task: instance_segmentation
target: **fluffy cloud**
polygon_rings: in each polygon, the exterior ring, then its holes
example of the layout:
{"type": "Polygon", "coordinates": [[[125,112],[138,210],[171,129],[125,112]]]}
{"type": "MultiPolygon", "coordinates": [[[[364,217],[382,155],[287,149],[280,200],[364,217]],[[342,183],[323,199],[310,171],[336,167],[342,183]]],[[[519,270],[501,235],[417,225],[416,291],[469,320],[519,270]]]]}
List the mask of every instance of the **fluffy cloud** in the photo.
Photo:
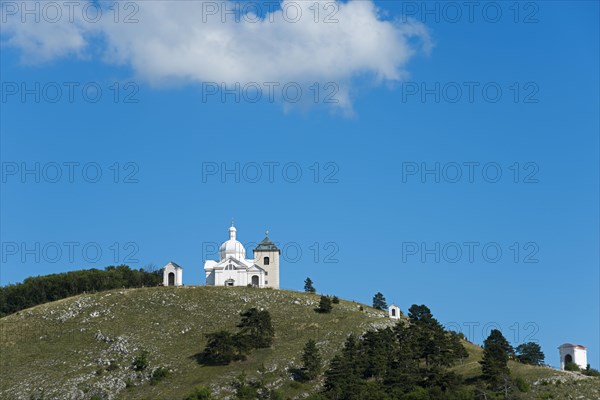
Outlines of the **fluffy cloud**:
{"type": "MultiPolygon", "coordinates": [[[[71,55],[85,57],[101,55],[103,61],[131,66],[138,77],[156,85],[172,83],[205,82],[231,83],[298,82],[305,85],[311,82],[335,82],[339,88],[335,96],[343,107],[349,107],[348,95],[356,78],[367,76],[378,83],[401,80],[406,74],[406,63],[419,51],[429,51],[431,46],[427,29],[417,21],[402,22],[384,19],[372,1],[352,0],[346,2],[321,0],[315,7],[315,1],[285,0],[275,7],[273,2],[239,3],[240,15],[231,14],[237,4],[230,1],[170,1],[122,2],[114,9],[102,8],[102,17],[97,17],[97,4],[81,2],[67,11],[65,3],[58,2],[61,18],[51,6],[45,10],[40,5],[38,23],[33,14],[23,15],[23,2],[2,2],[3,44],[21,49],[24,62],[37,63],[71,55]]],[[[33,4],[28,10],[36,10],[33,4]]]]}

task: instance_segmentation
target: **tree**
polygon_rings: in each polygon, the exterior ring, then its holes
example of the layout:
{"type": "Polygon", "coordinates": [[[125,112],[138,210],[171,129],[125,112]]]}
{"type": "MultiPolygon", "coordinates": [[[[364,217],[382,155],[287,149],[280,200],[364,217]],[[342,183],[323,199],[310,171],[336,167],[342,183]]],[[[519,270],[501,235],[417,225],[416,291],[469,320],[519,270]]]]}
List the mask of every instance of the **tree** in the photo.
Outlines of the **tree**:
{"type": "Polygon", "coordinates": [[[528,342],[520,345],[516,347],[517,359],[521,362],[526,364],[537,365],[542,365],[544,362],[545,356],[540,347],[538,343],[532,342],[528,342]]]}
{"type": "Polygon", "coordinates": [[[321,370],[322,366],[322,361],[314,340],[310,339],[305,345],[304,350],[302,357],[303,369],[303,375],[309,380],[316,378],[319,374],[321,370]]]}
{"type": "Polygon", "coordinates": [[[332,306],[331,299],[327,296],[321,296],[318,308],[316,310],[317,312],[322,313],[327,313],[331,312],[332,308],[332,306]]]}
{"type": "Polygon", "coordinates": [[[509,355],[512,354],[512,347],[499,330],[493,329],[488,337],[484,342],[483,358],[481,362],[483,378],[496,388],[503,384],[506,376],[510,376],[510,372],[508,366],[509,355]]]}
{"type": "Polygon", "coordinates": [[[411,322],[424,321],[430,320],[433,316],[430,310],[427,306],[423,305],[419,305],[413,304],[408,311],[408,316],[411,322]]]}
{"type": "Polygon", "coordinates": [[[316,291],[316,290],[313,286],[313,281],[309,278],[311,277],[307,277],[304,283],[304,288],[305,292],[311,293],[315,293],[316,291]]]}
{"type": "Polygon", "coordinates": [[[226,365],[233,361],[241,360],[245,359],[245,349],[240,345],[236,336],[229,332],[224,330],[206,334],[207,344],[201,355],[201,361],[206,364],[213,365],[226,365]]]}
{"type": "Polygon", "coordinates": [[[337,296],[333,296],[332,301],[333,304],[339,304],[340,302],[339,298],[337,296]]]}
{"type": "Polygon", "coordinates": [[[377,292],[374,296],[373,299],[373,307],[376,309],[382,310],[386,310],[388,307],[385,298],[381,292],[377,292]]]}
{"type": "Polygon", "coordinates": [[[241,342],[246,344],[250,348],[267,348],[271,346],[274,336],[274,328],[272,324],[270,313],[266,310],[259,310],[256,308],[251,308],[240,314],[242,318],[241,322],[237,326],[240,330],[238,336],[241,342]]]}

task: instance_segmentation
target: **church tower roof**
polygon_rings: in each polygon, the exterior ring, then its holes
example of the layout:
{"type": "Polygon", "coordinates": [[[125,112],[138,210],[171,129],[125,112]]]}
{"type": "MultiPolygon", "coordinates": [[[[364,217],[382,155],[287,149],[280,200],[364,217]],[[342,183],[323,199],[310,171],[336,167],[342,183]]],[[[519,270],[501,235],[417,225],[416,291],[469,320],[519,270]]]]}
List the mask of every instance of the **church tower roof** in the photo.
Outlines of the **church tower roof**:
{"type": "Polygon", "coordinates": [[[280,252],[280,251],[275,244],[269,239],[268,235],[268,231],[266,231],[267,236],[260,242],[254,250],[255,252],[258,251],[264,251],[273,252],[275,251],[280,252]]]}

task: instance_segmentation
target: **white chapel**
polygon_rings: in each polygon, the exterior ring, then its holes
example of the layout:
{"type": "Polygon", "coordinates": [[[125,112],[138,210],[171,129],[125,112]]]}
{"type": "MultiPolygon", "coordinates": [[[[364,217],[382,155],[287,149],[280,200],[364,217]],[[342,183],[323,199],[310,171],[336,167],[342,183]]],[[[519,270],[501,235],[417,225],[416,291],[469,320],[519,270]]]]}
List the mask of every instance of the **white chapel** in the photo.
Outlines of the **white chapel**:
{"type": "Polygon", "coordinates": [[[279,265],[280,251],[267,235],[257,246],[253,251],[253,258],[246,260],[246,250],[236,237],[237,231],[233,224],[229,229],[229,239],[220,246],[219,253],[219,260],[206,260],[204,266],[207,286],[251,286],[263,288],[279,288],[279,265]]]}

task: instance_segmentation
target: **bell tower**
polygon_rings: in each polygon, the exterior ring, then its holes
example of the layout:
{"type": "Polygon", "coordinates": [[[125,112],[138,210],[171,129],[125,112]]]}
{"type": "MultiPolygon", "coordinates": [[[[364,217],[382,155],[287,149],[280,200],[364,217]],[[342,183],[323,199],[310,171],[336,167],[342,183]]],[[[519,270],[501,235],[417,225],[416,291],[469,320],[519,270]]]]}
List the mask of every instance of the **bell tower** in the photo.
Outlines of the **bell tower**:
{"type": "Polygon", "coordinates": [[[280,251],[274,243],[268,238],[268,229],[266,232],[266,236],[257,246],[254,250],[254,263],[266,271],[265,282],[265,287],[275,288],[279,289],[279,277],[280,255],[280,251]]]}

